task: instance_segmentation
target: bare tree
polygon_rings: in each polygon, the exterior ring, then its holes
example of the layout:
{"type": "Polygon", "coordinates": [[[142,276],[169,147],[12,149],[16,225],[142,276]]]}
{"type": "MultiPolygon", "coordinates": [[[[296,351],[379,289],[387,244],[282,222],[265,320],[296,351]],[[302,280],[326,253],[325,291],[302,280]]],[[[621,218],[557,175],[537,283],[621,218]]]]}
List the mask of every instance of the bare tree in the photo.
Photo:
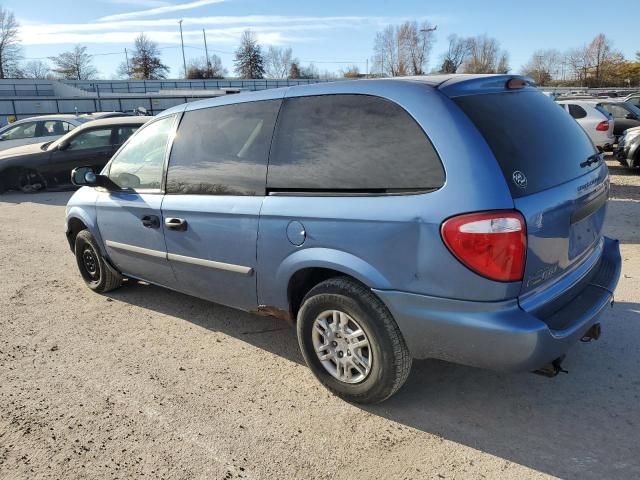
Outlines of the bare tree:
{"type": "Polygon", "coordinates": [[[612,72],[617,66],[624,62],[624,57],[621,52],[614,50],[611,41],[605,35],[601,33],[594,38],[587,48],[587,54],[590,62],[592,83],[596,86],[601,86],[605,84],[612,72]]]}
{"type": "Polygon", "coordinates": [[[261,46],[259,45],[255,36],[249,29],[243,32],[240,45],[235,52],[235,68],[236,72],[241,78],[254,79],[259,79],[264,78],[265,71],[264,64],[264,59],[262,53],[261,46]]]}
{"type": "Polygon", "coordinates": [[[411,22],[407,22],[401,26],[401,35],[405,48],[411,75],[424,75],[430,53],[435,42],[435,27],[426,21],[419,24],[415,21],[411,22]]]}
{"type": "Polygon", "coordinates": [[[464,62],[469,53],[469,40],[465,38],[461,38],[454,34],[453,34],[448,37],[449,44],[447,52],[444,55],[442,65],[440,71],[442,73],[457,73],[458,70],[464,62]]]}
{"type": "Polygon", "coordinates": [[[212,54],[209,58],[209,63],[204,56],[197,59],[192,59],[189,63],[187,69],[187,79],[219,79],[224,78],[228,71],[223,67],[222,62],[219,56],[212,54]]]}
{"type": "Polygon", "coordinates": [[[88,54],[86,46],[76,45],[73,50],[62,53],[55,57],[50,57],[50,60],[55,64],[54,72],[64,79],[79,80],[87,80],[94,79],[98,73],[92,62],[92,56],[88,54]]]}
{"type": "Polygon", "coordinates": [[[317,67],[312,63],[305,67],[300,67],[300,74],[299,78],[304,79],[314,79],[319,78],[320,74],[320,73],[317,67]]]}
{"type": "Polygon", "coordinates": [[[19,42],[19,25],[13,13],[6,10],[0,6],[0,79],[8,78],[18,76],[19,70],[19,63],[21,59],[21,48],[19,42]]]}
{"type": "Polygon", "coordinates": [[[463,64],[463,69],[465,73],[507,73],[509,70],[507,51],[501,50],[499,41],[486,35],[482,35],[468,39],[469,49],[467,58],[463,64]]]}
{"type": "Polygon", "coordinates": [[[404,65],[401,61],[399,54],[400,49],[396,33],[396,27],[392,25],[388,25],[383,31],[376,33],[374,48],[374,69],[381,74],[392,76],[399,76],[405,74],[405,70],[404,65]]]}
{"type": "Polygon", "coordinates": [[[562,56],[558,50],[552,49],[546,50],[538,50],[534,52],[530,60],[523,66],[522,73],[530,77],[539,85],[545,85],[555,78],[559,76],[560,67],[562,60],[562,56]]]}
{"type": "Polygon", "coordinates": [[[380,74],[391,76],[420,75],[424,74],[434,41],[433,27],[426,21],[419,24],[414,21],[395,26],[390,25],[376,35],[374,46],[374,69],[380,74]]]}
{"type": "Polygon", "coordinates": [[[343,78],[354,79],[355,79],[359,78],[363,76],[360,72],[359,67],[356,65],[352,65],[350,66],[349,66],[341,72],[343,78]]]}
{"type": "Polygon", "coordinates": [[[571,49],[567,54],[567,61],[573,75],[575,81],[582,84],[586,81],[587,76],[590,66],[590,55],[587,47],[585,45],[584,47],[571,49]]]}
{"type": "Polygon", "coordinates": [[[285,48],[270,46],[264,59],[265,63],[265,71],[267,78],[281,79],[286,78],[291,68],[292,62],[293,60],[291,48],[285,48]]]}
{"type": "Polygon", "coordinates": [[[133,53],[130,62],[129,78],[140,80],[145,79],[152,80],[165,78],[169,71],[169,67],[161,62],[160,51],[157,44],[149,39],[144,33],[140,33],[136,39],[133,53]]]}
{"type": "Polygon", "coordinates": [[[51,70],[49,64],[41,60],[33,60],[24,64],[21,69],[24,78],[35,79],[46,79],[51,77],[51,70]]]}

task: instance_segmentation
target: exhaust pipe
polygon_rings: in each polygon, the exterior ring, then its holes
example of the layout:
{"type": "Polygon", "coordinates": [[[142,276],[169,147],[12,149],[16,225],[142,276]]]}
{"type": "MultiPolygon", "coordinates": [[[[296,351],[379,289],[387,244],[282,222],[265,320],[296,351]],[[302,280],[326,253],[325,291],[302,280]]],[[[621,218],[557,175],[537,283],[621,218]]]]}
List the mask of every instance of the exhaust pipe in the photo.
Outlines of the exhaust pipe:
{"type": "Polygon", "coordinates": [[[585,333],[581,339],[581,342],[588,343],[592,341],[598,340],[601,334],[601,325],[600,323],[596,323],[586,332],[585,333]]]}
{"type": "Polygon", "coordinates": [[[545,365],[539,369],[534,371],[533,373],[547,377],[552,378],[556,376],[560,373],[569,373],[568,371],[562,368],[561,363],[565,360],[565,355],[560,357],[545,365]]]}

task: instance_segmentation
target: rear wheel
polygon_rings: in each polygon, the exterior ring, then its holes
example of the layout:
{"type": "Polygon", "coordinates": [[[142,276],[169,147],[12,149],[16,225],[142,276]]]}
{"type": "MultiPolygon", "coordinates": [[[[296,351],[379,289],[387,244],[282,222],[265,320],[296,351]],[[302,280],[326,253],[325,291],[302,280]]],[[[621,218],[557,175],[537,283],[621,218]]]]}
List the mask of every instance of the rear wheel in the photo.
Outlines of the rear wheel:
{"type": "Polygon", "coordinates": [[[324,281],[311,290],[304,299],[298,315],[297,329],[300,346],[305,359],[313,373],[330,391],[347,400],[362,403],[375,403],[383,401],[395,393],[405,382],[410,370],[412,358],[396,323],[382,302],[366,287],[348,278],[339,277],[324,281]]]}
{"type": "Polygon", "coordinates": [[[117,288],[121,286],[123,277],[109,265],[105,262],[94,238],[88,230],[83,230],[78,233],[75,242],[75,252],[77,264],[80,272],[85,282],[90,289],[100,293],[104,293],[117,288]]]}

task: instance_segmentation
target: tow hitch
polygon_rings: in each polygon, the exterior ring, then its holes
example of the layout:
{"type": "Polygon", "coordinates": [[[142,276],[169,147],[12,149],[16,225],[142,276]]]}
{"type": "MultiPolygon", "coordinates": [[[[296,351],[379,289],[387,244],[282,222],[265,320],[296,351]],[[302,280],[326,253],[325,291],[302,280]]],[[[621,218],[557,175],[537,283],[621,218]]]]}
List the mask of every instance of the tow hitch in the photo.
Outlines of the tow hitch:
{"type": "Polygon", "coordinates": [[[533,373],[551,378],[555,377],[560,373],[569,373],[568,371],[562,368],[561,364],[565,357],[565,355],[560,357],[545,365],[539,369],[534,371],[533,373]]]}

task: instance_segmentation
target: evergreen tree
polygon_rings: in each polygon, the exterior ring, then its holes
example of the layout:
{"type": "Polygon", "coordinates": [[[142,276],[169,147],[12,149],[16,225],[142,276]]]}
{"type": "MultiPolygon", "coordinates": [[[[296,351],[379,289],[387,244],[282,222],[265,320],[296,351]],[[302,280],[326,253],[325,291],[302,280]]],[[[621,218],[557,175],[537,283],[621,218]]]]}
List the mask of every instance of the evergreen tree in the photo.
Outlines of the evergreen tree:
{"type": "Polygon", "coordinates": [[[264,64],[264,59],[262,53],[261,48],[251,30],[247,30],[242,34],[241,43],[235,53],[235,70],[240,78],[251,79],[260,79],[264,78],[265,71],[264,64]]]}
{"type": "Polygon", "coordinates": [[[131,59],[129,77],[133,79],[143,80],[149,80],[164,79],[169,71],[169,67],[162,63],[159,49],[156,43],[152,41],[142,32],[135,40],[135,49],[131,59]]]}

